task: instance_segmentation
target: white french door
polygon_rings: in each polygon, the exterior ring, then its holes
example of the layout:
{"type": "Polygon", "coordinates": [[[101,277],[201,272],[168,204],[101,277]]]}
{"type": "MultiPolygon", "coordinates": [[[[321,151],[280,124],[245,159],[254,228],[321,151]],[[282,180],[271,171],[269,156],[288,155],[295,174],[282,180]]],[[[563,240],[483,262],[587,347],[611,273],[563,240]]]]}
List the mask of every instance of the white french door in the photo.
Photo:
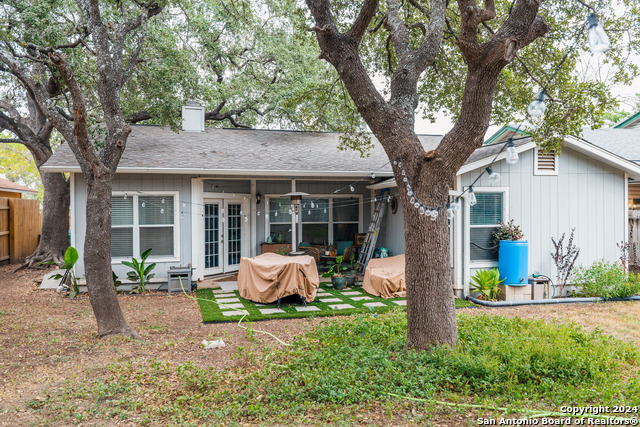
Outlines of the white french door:
{"type": "Polygon", "coordinates": [[[228,199],[204,199],[204,259],[205,275],[211,275],[239,270],[240,258],[247,252],[248,246],[249,216],[247,199],[228,199]]]}

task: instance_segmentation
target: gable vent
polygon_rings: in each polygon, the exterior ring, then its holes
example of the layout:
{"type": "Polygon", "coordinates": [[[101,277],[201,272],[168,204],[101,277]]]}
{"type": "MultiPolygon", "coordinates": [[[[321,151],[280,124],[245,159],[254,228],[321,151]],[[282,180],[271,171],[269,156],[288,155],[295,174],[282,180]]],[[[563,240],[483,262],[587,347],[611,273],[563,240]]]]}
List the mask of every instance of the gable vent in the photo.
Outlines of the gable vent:
{"type": "Polygon", "coordinates": [[[537,151],[536,156],[536,167],[535,169],[537,174],[557,174],[557,159],[556,152],[557,151],[553,150],[547,153],[544,153],[540,151],[537,151]]]}

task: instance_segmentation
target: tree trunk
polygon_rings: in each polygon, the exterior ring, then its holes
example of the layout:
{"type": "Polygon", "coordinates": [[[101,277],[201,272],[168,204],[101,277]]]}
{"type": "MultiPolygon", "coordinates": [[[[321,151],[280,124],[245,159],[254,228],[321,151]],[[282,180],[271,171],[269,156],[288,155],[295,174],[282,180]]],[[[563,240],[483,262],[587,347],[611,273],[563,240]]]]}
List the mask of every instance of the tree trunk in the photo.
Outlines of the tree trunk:
{"type": "MultiPolygon", "coordinates": [[[[447,345],[453,347],[457,339],[457,327],[451,277],[448,222],[445,210],[441,209],[436,221],[419,214],[418,209],[411,205],[405,190],[399,186],[402,195],[405,239],[405,266],[407,290],[407,318],[409,319],[407,333],[407,347],[416,349],[425,350],[437,345],[447,345]]],[[[427,200],[446,200],[448,195],[447,181],[435,183],[427,191],[427,200]]],[[[440,206],[443,204],[429,203],[440,206]]]]}
{"type": "Polygon", "coordinates": [[[140,338],[138,334],[129,326],[124,317],[116,295],[112,277],[110,249],[111,243],[111,178],[106,171],[100,176],[95,175],[87,180],[88,186],[88,195],[86,209],[86,234],[84,248],[84,259],[86,280],[91,304],[97,323],[99,336],[120,335],[135,338],[140,338]]]}
{"type": "Polygon", "coordinates": [[[25,259],[25,266],[32,267],[39,263],[48,261],[59,262],[63,262],[65,252],[69,244],[69,216],[70,194],[69,183],[61,173],[47,173],[40,171],[44,192],[43,207],[42,230],[39,244],[35,252],[25,259]]]}

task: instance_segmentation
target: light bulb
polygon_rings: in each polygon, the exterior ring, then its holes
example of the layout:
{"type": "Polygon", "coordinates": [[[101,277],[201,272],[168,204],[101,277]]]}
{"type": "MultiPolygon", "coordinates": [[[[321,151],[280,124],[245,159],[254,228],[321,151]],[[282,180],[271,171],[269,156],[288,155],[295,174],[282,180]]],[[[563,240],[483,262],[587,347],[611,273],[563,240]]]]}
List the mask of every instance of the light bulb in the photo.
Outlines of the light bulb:
{"type": "Polygon", "coordinates": [[[243,215],[243,210],[240,210],[239,213],[239,215],[243,215]]]}
{"type": "Polygon", "coordinates": [[[371,178],[374,179],[375,179],[376,176],[375,173],[371,173],[371,178]]]}
{"type": "Polygon", "coordinates": [[[123,198],[125,200],[127,200],[127,194],[125,194],[123,198]]]}
{"type": "Polygon", "coordinates": [[[477,204],[477,200],[474,192],[472,187],[469,187],[469,205],[472,206],[476,205],[477,204]]]}
{"type": "Polygon", "coordinates": [[[146,204],[144,201],[142,204],[143,209],[145,207],[146,205],[146,204]]]}
{"type": "Polygon", "coordinates": [[[427,207],[425,210],[425,211],[424,215],[429,216],[431,215],[431,210],[427,207]]]}
{"type": "Polygon", "coordinates": [[[260,216],[260,211],[257,211],[257,216],[260,216]]]}
{"type": "Polygon", "coordinates": [[[163,203],[165,203],[165,199],[163,198],[162,197],[161,203],[165,204],[163,203]]]}
{"type": "Polygon", "coordinates": [[[603,27],[599,23],[597,18],[595,14],[590,14],[587,18],[588,33],[587,37],[590,51],[594,54],[601,53],[609,49],[610,45],[610,40],[603,27]]]}
{"type": "Polygon", "coordinates": [[[397,165],[399,163],[397,162],[399,161],[395,160],[393,161],[394,165],[397,165]]]}
{"type": "Polygon", "coordinates": [[[350,191],[353,192],[356,190],[354,188],[351,184],[350,186],[350,191]]]}
{"type": "Polygon", "coordinates": [[[489,176],[489,180],[492,185],[496,185],[500,183],[501,177],[499,173],[493,171],[491,167],[487,167],[485,170],[489,176]]]}
{"type": "Polygon", "coordinates": [[[311,210],[309,210],[308,213],[308,215],[311,215],[311,210]]]}
{"type": "Polygon", "coordinates": [[[406,175],[404,178],[403,176],[403,181],[406,182],[407,182],[407,180],[406,175]]]}
{"type": "Polygon", "coordinates": [[[406,174],[405,170],[403,169],[401,172],[401,173],[404,177],[406,174]]]}
{"type": "Polygon", "coordinates": [[[410,196],[414,195],[413,194],[412,190],[409,188],[407,191],[407,195],[410,196]]]}
{"type": "Polygon", "coordinates": [[[415,202],[415,197],[412,196],[410,200],[410,204],[412,204],[412,206],[415,202]]]}
{"type": "Polygon", "coordinates": [[[438,215],[438,211],[439,210],[435,209],[431,211],[430,219],[433,221],[435,221],[437,219],[438,215]]]}
{"type": "Polygon", "coordinates": [[[513,165],[518,163],[519,159],[519,157],[512,139],[510,137],[507,143],[506,153],[506,157],[505,160],[507,164],[513,165]]]}
{"type": "Polygon", "coordinates": [[[447,209],[447,218],[450,220],[454,219],[455,215],[454,209],[450,207],[450,208],[447,209]]]}
{"type": "Polygon", "coordinates": [[[401,160],[398,164],[398,166],[402,168],[403,166],[403,164],[401,160]]]}
{"type": "Polygon", "coordinates": [[[246,216],[244,216],[244,221],[245,223],[248,222],[248,217],[246,216]]]}
{"type": "Polygon", "coordinates": [[[543,115],[546,110],[546,105],[544,100],[545,96],[544,91],[541,91],[536,99],[529,104],[528,109],[528,113],[533,117],[539,117],[543,115]]]}
{"type": "Polygon", "coordinates": [[[161,208],[160,213],[163,214],[164,212],[164,208],[161,208]]]}
{"type": "Polygon", "coordinates": [[[420,206],[420,203],[416,201],[414,204],[414,206],[417,210],[420,206]]]}
{"type": "Polygon", "coordinates": [[[278,211],[275,211],[274,213],[274,217],[275,215],[277,218],[278,214],[278,211]]]}
{"type": "Polygon", "coordinates": [[[311,207],[312,209],[316,207],[315,206],[314,202],[311,202],[311,207]]]}
{"type": "Polygon", "coordinates": [[[419,212],[422,216],[423,214],[424,216],[425,210],[424,206],[420,206],[419,211],[419,212]]]}
{"type": "Polygon", "coordinates": [[[327,211],[325,207],[323,213],[325,213],[326,215],[327,211]]]}
{"type": "Polygon", "coordinates": [[[267,219],[269,219],[269,214],[267,213],[265,213],[265,219],[269,220],[267,219]]]}

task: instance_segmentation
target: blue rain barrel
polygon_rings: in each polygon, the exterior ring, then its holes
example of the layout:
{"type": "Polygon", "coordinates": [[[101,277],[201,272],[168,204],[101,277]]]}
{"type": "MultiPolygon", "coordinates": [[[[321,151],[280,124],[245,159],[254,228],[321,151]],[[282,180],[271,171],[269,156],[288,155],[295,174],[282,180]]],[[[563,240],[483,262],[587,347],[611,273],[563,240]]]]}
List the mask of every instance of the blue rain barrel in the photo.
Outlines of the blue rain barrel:
{"type": "Polygon", "coordinates": [[[518,286],[524,286],[528,284],[528,241],[513,241],[501,240],[499,243],[499,254],[498,267],[500,275],[500,279],[504,279],[503,285],[518,286]]]}

